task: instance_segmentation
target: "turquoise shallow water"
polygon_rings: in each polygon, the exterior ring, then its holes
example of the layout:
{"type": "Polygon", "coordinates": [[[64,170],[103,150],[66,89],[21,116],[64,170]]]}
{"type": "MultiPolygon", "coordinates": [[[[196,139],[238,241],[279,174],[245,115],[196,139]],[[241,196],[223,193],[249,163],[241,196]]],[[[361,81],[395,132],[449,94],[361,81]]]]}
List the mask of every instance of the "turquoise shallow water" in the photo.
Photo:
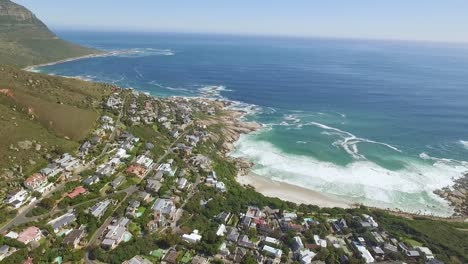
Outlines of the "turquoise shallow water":
{"type": "Polygon", "coordinates": [[[260,132],[242,137],[232,155],[247,157],[256,163],[254,170],[257,174],[298,185],[328,194],[339,195],[345,199],[381,207],[399,208],[408,211],[448,215],[451,211],[446,203],[433,195],[432,190],[451,184],[452,180],[468,170],[468,48],[464,45],[353,40],[258,38],[254,37],[172,34],[146,34],[61,32],[62,36],[72,41],[114,52],[111,56],[81,60],[35,69],[47,73],[115,83],[161,96],[202,96],[232,100],[236,102],[235,106],[251,113],[247,118],[264,124],[264,129],[260,132]]]}

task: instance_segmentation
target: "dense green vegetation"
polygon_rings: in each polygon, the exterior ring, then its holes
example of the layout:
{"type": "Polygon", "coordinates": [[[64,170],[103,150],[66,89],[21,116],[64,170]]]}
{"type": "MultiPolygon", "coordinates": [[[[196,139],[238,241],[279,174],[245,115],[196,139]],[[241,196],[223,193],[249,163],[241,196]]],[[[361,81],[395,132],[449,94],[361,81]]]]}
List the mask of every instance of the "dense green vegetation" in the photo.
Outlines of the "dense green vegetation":
{"type": "Polygon", "coordinates": [[[413,220],[400,217],[394,216],[382,211],[374,211],[377,220],[384,228],[392,233],[397,237],[410,239],[420,243],[432,249],[433,253],[437,255],[437,257],[447,263],[454,262],[453,256],[459,256],[464,263],[468,260],[468,223],[453,223],[442,221],[437,221],[421,217],[413,220]]]}

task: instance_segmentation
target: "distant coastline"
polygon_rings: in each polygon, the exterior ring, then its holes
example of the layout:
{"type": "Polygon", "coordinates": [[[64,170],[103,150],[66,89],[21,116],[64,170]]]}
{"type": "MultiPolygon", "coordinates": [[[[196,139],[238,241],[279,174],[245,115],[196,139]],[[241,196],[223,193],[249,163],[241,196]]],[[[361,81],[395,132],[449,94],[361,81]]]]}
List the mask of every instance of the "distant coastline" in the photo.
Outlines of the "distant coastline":
{"type": "Polygon", "coordinates": [[[113,53],[109,52],[102,51],[102,52],[85,55],[84,56],[74,57],[57,61],[46,63],[28,66],[24,68],[23,69],[23,70],[28,71],[34,71],[35,68],[49,66],[63,63],[80,60],[83,59],[93,58],[100,57],[108,56],[112,54],[113,53]]]}
{"type": "MultiPolygon", "coordinates": [[[[287,181],[290,183],[285,183],[281,181],[276,181],[270,178],[270,176],[278,176],[272,178],[282,178],[283,176],[288,176],[294,172],[284,171],[277,175],[268,174],[266,175],[259,175],[251,174],[238,179],[241,184],[250,185],[254,187],[258,192],[263,194],[266,196],[277,197],[283,200],[289,201],[300,204],[300,203],[316,205],[322,207],[336,207],[349,208],[357,205],[357,202],[351,198],[349,201],[339,195],[334,200],[333,195],[321,193],[317,191],[311,190],[313,184],[303,185],[302,186],[300,181],[292,183],[294,181],[287,181]]],[[[350,134],[351,129],[345,130],[339,126],[327,127],[321,124],[329,124],[334,122],[326,122],[318,123],[316,119],[307,118],[307,113],[302,116],[294,112],[288,112],[287,114],[277,113],[278,119],[285,119],[283,120],[275,121],[267,120],[256,120],[257,122],[262,124],[266,128],[270,128],[270,124],[277,130],[281,129],[286,130],[290,129],[296,133],[301,129],[306,128],[310,130],[314,129],[317,127],[324,131],[319,135],[329,135],[327,140],[339,142],[338,140],[342,140],[346,143],[351,141],[351,145],[346,145],[347,149],[355,154],[354,148],[356,145],[353,140],[347,140],[359,137],[359,135],[350,134]],[[339,135],[335,136],[331,136],[336,131],[339,135]],[[338,133],[337,128],[342,129],[338,133]],[[338,139],[334,139],[333,137],[338,137],[338,139]],[[283,121],[282,124],[278,122],[283,121]]],[[[206,85],[205,87],[193,90],[200,93],[196,95],[189,90],[189,88],[173,86],[158,80],[158,83],[154,84],[145,80],[144,86],[132,85],[128,86],[124,83],[120,83],[122,87],[132,87],[137,90],[141,90],[147,92],[151,91],[151,85],[157,86],[158,88],[170,90],[170,92],[183,90],[184,91],[190,91],[183,95],[166,95],[152,94],[158,97],[163,96],[199,97],[209,98],[217,100],[233,102],[233,104],[237,104],[242,103],[242,105],[236,105],[233,109],[242,109],[248,115],[250,114],[247,108],[250,107],[250,111],[254,112],[252,106],[257,106],[252,103],[251,106],[242,99],[236,98],[237,101],[230,99],[236,97],[230,97],[229,99],[222,94],[221,91],[226,91],[226,94],[234,92],[229,85],[221,82],[213,82],[199,83],[199,85],[206,85]],[[147,91],[145,85],[149,87],[147,91]]],[[[153,49],[148,51],[146,49],[135,51],[135,48],[127,47],[128,50],[112,51],[105,52],[87,55],[44,64],[30,66],[24,69],[30,71],[39,70],[38,67],[42,67],[64,63],[82,59],[86,59],[126,54],[142,56],[150,56],[155,48],[146,48],[148,49],[153,49]]],[[[370,139],[364,138],[365,139],[358,138],[364,144],[372,144],[376,148],[380,146],[387,147],[390,151],[394,151],[395,149],[387,143],[374,142],[370,139]]],[[[431,208],[437,209],[437,207],[428,207],[427,211],[423,208],[418,211],[416,210],[412,210],[408,211],[410,215],[428,216],[432,215],[431,208]]],[[[347,122],[351,123],[351,115],[343,114],[342,112],[334,114],[339,122],[347,122]]],[[[380,209],[395,212],[402,212],[407,210],[393,208],[394,206],[387,204],[380,207],[377,205],[380,209]]],[[[137,72],[139,78],[150,75],[142,69],[136,67],[133,70],[137,72]]],[[[99,76],[94,76],[92,71],[89,75],[76,75],[79,77],[72,77],[72,73],[69,78],[75,78],[90,81],[78,76],[90,76],[97,81],[100,81],[99,76]]],[[[291,164],[291,159],[284,160],[277,159],[277,161],[270,164],[291,164]]],[[[306,147],[307,141],[296,141],[297,145],[306,147]],[[303,143],[305,145],[298,145],[303,143]]],[[[240,155],[236,157],[247,159],[255,160],[246,155],[240,155]]],[[[445,204],[440,197],[436,197],[434,199],[442,204],[445,204]]],[[[368,207],[377,206],[373,203],[363,203],[368,207]]],[[[457,141],[456,147],[463,145],[464,141],[457,141]]],[[[320,117],[326,116],[327,115],[321,112],[316,114],[320,117]]],[[[237,140],[230,143],[232,144],[231,148],[235,148],[237,140]]],[[[261,148],[254,145],[250,149],[257,150],[261,148]]],[[[427,156],[431,159],[438,161],[443,159],[434,158],[427,156]]],[[[269,147],[265,153],[273,153],[269,147]]],[[[419,163],[428,163],[425,158],[419,163]]],[[[325,173],[316,173],[321,176],[326,175],[325,173]]],[[[115,47],[107,47],[107,51],[112,49],[115,47]]],[[[54,68],[56,74],[61,71],[54,68]]],[[[358,154],[361,155],[365,155],[365,151],[358,154]]],[[[283,157],[283,153],[279,153],[279,157],[283,157]]],[[[435,196],[431,193],[428,193],[430,197],[435,196]]],[[[449,217],[449,214],[444,214],[444,217],[449,217]]],[[[118,79],[113,78],[109,81],[117,80],[118,79]]],[[[354,171],[350,170],[346,175],[354,171]]],[[[329,192],[341,194],[341,192],[329,192]]],[[[108,78],[103,80],[109,82],[108,78]]],[[[332,116],[331,111],[328,116],[332,116]]],[[[317,140],[313,142],[322,142],[317,140]]],[[[395,151],[396,153],[400,153],[400,151],[395,151]]],[[[446,206],[450,209],[452,206],[446,206]]],[[[261,163],[262,162],[258,162],[260,167],[261,163]]],[[[381,183],[384,184],[389,181],[381,183]]],[[[155,80],[154,78],[149,80],[155,80]]],[[[364,172],[362,175],[366,175],[364,172]]],[[[342,189],[345,191],[348,189],[342,189]]],[[[295,137],[301,139],[300,137],[295,137]]],[[[369,170],[364,171],[368,172],[369,170]]],[[[407,181],[402,182],[406,183],[407,181]]],[[[421,175],[425,174],[417,174],[421,175]]]]}

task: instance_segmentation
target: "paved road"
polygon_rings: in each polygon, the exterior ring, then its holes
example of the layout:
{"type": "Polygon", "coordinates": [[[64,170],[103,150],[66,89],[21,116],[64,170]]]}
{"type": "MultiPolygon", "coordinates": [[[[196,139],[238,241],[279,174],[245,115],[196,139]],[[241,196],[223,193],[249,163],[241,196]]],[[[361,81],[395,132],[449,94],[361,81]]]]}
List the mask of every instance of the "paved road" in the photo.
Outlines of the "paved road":
{"type": "Polygon", "coordinates": [[[48,192],[44,194],[41,198],[30,204],[25,207],[20,208],[19,213],[12,219],[0,228],[0,233],[2,233],[14,226],[30,222],[30,218],[26,216],[40,201],[42,199],[46,198],[50,196],[57,191],[59,191],[63,189],[65,185],[65,183],[61,183],[48,192]]]}

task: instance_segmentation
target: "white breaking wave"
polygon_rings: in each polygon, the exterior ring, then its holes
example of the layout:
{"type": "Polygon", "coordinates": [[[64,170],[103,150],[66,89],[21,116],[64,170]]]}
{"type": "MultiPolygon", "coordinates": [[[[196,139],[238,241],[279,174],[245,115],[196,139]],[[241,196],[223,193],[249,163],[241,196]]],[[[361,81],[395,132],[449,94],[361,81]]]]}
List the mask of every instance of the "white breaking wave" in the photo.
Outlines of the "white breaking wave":
{"type": "Polygon", "coordinates": [[[256,164],[253,170],[257,174],[277,180],[286,182],[324,193],[341,196],[352,201],[383,208],[396,208],[406,211],[442,215],[450,215],[453,211],[446,202],[432,193],[435,190],[453,184],[453,179],[460,177],[461,169],[446,163],[436,163],[432,165],[419,162],[415,159],[406,161],[406,168],[398,171],[389,170],[367,160],[358,160],[344,167],[328,162],[319,161],[311,157],[296,155],[285,153],[268,142],[255,140],[255,135],[243,135],[236,145],[236,149],[231,155],[238,157],[245,157],[251,160],[256,164]]]}
{"type": "Polygon", "coordinates": [[[453,159],[441,158],[439,158],[433,157],[424,152],[419,154],[419,157],[424,160],[432,161],[434,162],[434,166],[450,166],[455,169],[456,169],[461,173],[463,173],[468,172],[468,162],[466,161],[461,161],[453,159]]]}
{"type": "Polygon", "coordinates": [[[468,141],[460,140],[459,142],[464,148],[468,150],[468,141]]]}
{"type": "Polygon", "coordinates": [[[213,85],[209,86],[204,86],[198,89],[200,96],[208,98],[221,99],[227,100],[226,98],[221,95],[221,92],[229,91],[228,92],[233,91],[231,90],[226,88],[226,86],[220,85],[213,85]]]}
{"type": "MultiPolygon", "coordinates": [[[[397,152],[403,152],[399,149],[389,144],[358,137],[349,132],[336,128],[332,127],[316,122],[310,122],[305,125],[312,125],[330,131],[335,131],[331,133],[329,131],[328,134],[331,135],[338,135],[344,138],[334,142],[333,145],[335,146],[339,145],[351,156],[356,159],[366,159],[364,155],[359,154],[358,145],[360,143],[368,143],[381,145],[393,150],[397,152]]],[[[322,132],[322,134],[326,134],[327,132],[322,132]]]]}
{"type": "Polygon", "coordinates": [[[117,50],[111,51],[106,54],[102,55],[102,57],[110,56],[114,56],[128,58],[136,57],[157,56],[172,56],[176,54],[171,50],[169,49],[141,48],[135,48],[133,49],[121,50],[117,50]]]}
{"type": "Polygon", "coordinates": [[[189,88],[174,87],[166,86],[159,83],[155,81],[151,81],[147,83],[149,84],[163,89],[164,89],[172,91],[183,92],[189,93],[193,93],[193,90],[187,89],[189,88]]]}

